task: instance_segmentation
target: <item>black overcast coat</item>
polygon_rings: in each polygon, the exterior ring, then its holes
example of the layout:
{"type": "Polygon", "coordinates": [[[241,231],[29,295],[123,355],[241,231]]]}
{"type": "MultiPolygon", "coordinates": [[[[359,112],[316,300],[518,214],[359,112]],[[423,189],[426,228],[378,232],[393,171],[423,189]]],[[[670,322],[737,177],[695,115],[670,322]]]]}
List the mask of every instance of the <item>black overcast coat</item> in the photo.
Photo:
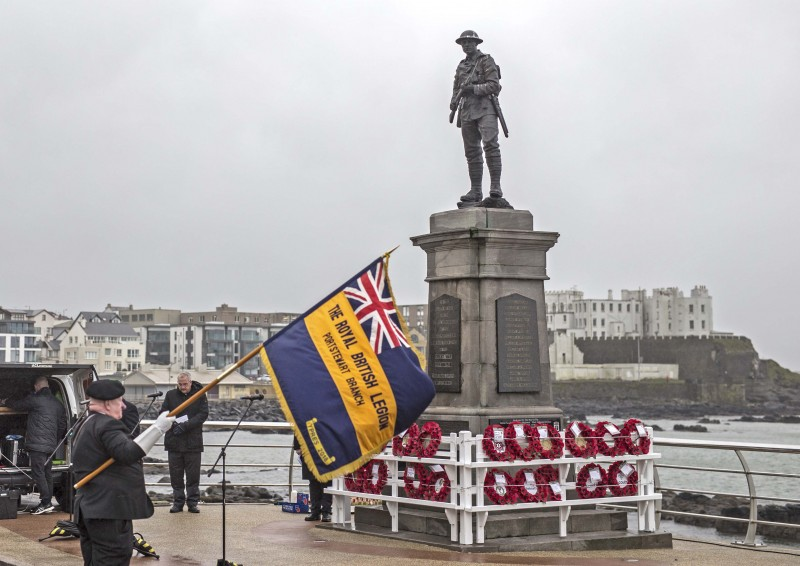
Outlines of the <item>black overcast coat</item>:
{"type": "Polygon", "coordinates": [[[113,456],[115,462],[76,492],[75,509],[83,518],[100,519],[142,519],[152,516],[154,512],[153,505],[146,492],[141,458],[146,454],[130,437],[130,431],[121,421],[100,413],[90,412],[85,422],[78,429],[73,446],[73,464],[76,480],[79,481],[113,456]]]}
{"type": "Polygon", "coordinates": [[[48,387],[43,387],[38,391],[21,400],[8,402],[7,405],[15,410],[28,412],[27,425],[25,439],[25,449],[32,451],[51,453],[65,434],[67,427],[66,412],[62,403],[55,398],[48,387]]]}
{"type": "MultiPolygon", "coordinates": [[[[207,395],[203,395],[200,399],[190,405],[175,417],[179,418],[184,415],[189,416],[188,421],[180,424],[176,422],[164,437],[164,446],[166,451],[183,452],[203,452],[202,426],[209,416],[207,395]]],[[[160,410],[171,412],[203,387],[199,382],[192,381],[192,387],[187,395],[176,388],[167,392],[160,410]]]]}

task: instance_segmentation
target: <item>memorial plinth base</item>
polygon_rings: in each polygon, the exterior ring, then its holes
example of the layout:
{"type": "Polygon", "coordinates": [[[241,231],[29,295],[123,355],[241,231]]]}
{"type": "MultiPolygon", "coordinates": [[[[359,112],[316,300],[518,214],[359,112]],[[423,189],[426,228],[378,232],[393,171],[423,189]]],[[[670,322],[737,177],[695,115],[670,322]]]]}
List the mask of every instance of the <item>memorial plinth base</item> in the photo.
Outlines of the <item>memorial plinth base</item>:
{"type": "MultiPolygon", "coordinates": [[[[486,543],[467,545],[449,541],[449,524],[443,512],[400,506],[400,532],[391,532],[391,516],[383,507],[355,507],[355,532],[410,542],[420,543],[455,551],[471,553],[506,552],[606,550],[672,548],[672,535],[665,532],[641,533],[628,529],[626,512],[596,509],[576,509],[571,512],[567,537],[559,537],[558,532],[558,511],[549,511],[493,513],[488,519],[486,525],[486,543]]],[[[330,524],[321,526],[353,532],[347,527],[330,524]]]]}
{"type": "Polygon", "coordinates": [[[557,241],[558,233],[533,231],[533,214],[524,210],[471,208],[434,214],[430,219],[430,233],[412,238],[412,242],[427,252],[427,280],[429,284],[427,370],[436,387],[437,395],[422,420],[436,420],[448,432],[466,430],[479,435],[489,423],[558,421],[563,413],[552,404],[545,307],[546,253],[557,241]]]}

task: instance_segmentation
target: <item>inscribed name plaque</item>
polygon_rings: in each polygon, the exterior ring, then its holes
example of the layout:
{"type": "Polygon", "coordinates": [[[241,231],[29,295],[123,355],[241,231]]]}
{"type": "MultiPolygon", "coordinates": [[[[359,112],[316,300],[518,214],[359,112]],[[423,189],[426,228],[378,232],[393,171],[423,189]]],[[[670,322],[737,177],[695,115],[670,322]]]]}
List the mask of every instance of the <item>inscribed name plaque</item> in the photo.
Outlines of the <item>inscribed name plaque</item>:
{"type": "Polygon", "coordinates": [[[461,299],[448,295],[443,295],[430,302],[429,324],[428,361],[427,367],[428,373],[434,383],[436,392],[461,392],[461,299]]]}
{"type": "Polygon", "coordinates": [[[496,300],[497,340],[497,359],[498,393],[528,393],[541,391],[541,378],[536,301],[518,294],[513,294],[496,300]]]}

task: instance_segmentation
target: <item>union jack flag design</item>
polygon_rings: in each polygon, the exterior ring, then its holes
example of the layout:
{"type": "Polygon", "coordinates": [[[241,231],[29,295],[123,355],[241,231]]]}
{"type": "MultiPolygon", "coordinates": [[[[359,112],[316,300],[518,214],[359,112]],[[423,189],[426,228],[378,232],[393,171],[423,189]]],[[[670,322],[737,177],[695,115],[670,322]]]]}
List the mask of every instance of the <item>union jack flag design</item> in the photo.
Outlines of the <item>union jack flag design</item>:
{"type": "Polygon", "coordinates": [[[378,261],[354,281],[356,287],[345,287],[343,291],[350,303],[365,333],[369,337],[371,346],[377,354],[381,354],[384,348],[390,349],[402,346],[410,347],[400,325],[395,305],[392,298],[386,275],[383,261],[378,261]]]}

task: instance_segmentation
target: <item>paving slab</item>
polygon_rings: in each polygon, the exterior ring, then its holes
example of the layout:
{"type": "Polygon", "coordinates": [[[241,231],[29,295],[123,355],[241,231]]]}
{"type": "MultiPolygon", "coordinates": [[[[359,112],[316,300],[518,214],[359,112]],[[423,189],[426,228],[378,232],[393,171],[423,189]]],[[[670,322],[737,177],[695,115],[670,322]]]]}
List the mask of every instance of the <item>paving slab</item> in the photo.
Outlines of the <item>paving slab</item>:
{"type": "MultiPolygon", "coordinates": [[[[485,564],[521,564],[567,566],[598,566],[632,564],[639,566],[691,565],[706,566],[787,566],[800,564],[800,551],[780,550],[774,547],[752,549],[674,539],[674,549],[635,549],[622,551],[500,552],[476,554],[436,549],[426,545],[337,530],[316,528],[320,524],[304,522],[303,515],[283,513],[277,505],[229,504],[226,508],[226,558],[246,566],[298,565],[409,566],[416,564],[443,566],[458,563],[485,564]]],[[[158,506],[153,518],[134,522],[134,530],[141,533],[160,556],[159,560],[138,555],[132,559],[132,565],[175,566],[214,566],[222,554],[222,505],[202,504],[200,514],[169,514],[168,507],[158,506]]],[[[52,538],[41,543],[36,540],[47,535],[59,519],[70,519],[66,513],[35,516],[19,514],[18,519],[0,520],[0,566],[82,566],[78,541],[74,539],[52,538]]]]}

